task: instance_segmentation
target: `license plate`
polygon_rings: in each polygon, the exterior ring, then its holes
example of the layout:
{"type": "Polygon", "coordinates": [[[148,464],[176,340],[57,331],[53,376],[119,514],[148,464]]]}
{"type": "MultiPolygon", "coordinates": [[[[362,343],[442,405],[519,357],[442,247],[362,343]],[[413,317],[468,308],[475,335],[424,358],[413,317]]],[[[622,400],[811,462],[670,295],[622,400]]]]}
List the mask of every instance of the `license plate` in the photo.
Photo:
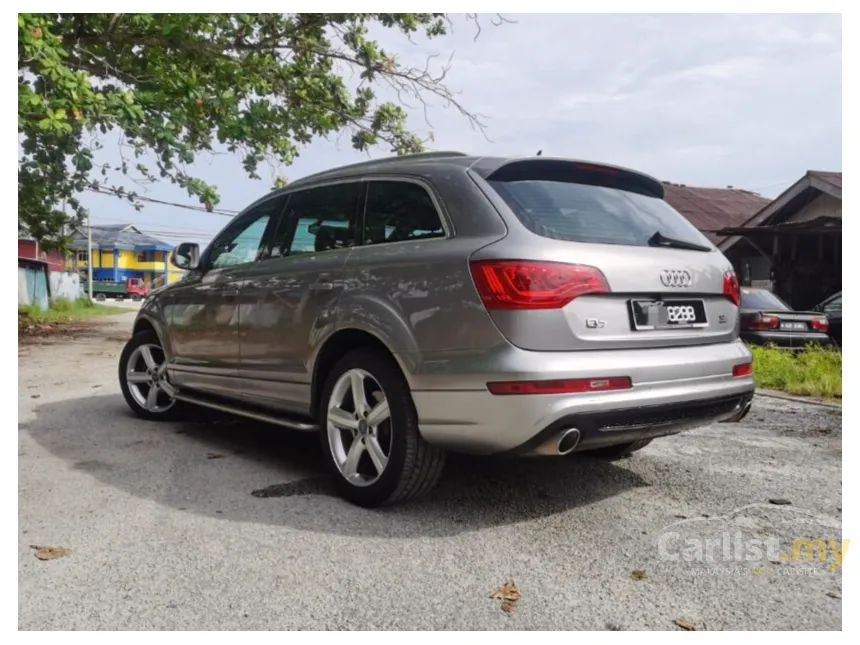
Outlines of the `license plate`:
{"type": "Polygon", "coordinates": [[[807,327],[805,323],[801,322],[782,322],[780,326],[780,330],[793,331],[806,331],[807,327]]]}
{"type": "Polygon", "coordinates": [[[707,326],[707,319],[703,300],[631,300],[629,304],[633,329],[641,331],[665,329],[694,328],[707,326]]]}

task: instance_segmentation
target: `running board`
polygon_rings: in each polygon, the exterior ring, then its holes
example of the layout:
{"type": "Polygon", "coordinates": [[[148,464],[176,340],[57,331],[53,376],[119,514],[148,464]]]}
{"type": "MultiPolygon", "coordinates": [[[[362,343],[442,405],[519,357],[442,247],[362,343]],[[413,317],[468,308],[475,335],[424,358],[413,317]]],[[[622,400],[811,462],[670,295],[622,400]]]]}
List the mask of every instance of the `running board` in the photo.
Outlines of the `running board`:
{"type": "Polygon", "coordinates": [[[305,422],[292,420],[261,411],[254,411],[219,401],[215,401],[205,398],[177,392],[174,396],[175,400],[255,420],[288,428],[293,430],[305,432],[314,432],[318,430],[318,425],[305,422]]]}

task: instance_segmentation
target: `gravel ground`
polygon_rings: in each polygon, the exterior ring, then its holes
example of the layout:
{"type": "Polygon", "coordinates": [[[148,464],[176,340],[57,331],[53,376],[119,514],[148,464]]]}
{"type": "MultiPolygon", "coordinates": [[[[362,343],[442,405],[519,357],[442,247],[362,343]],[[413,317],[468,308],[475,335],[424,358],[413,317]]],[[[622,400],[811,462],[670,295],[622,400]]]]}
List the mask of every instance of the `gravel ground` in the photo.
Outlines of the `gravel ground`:
{"type": "Polygon", "coordinates": [[[699,629],[841,629],[841,572],[824,563],[781,559],[793,539],[841,536],[841,412],[757,396],[752,414],[740,424],[718,424],[657,441],[631,458],[613,464],[586,458],[513,461],[452,458],[440,485],[430,496],[401,507],[371,511],[355,508],[333,496],[322,470],[315,437],[219,418],[195,424],[151,424],[130,416],[117,385],[116,362],[135,313],[94,321],[92,331],[73,339],[19,343],[19,629],[679,629],[678,622],[699,629]],[[522,596],[509,614],[490,593],[512,578],[522,596]],[[68,548],[63,558],[40,560],[33,545],[68,548]],[[757,539],[781,547],[741,560],[757,539]],[[698,559],[697,544],[705,554],[723,534],[732,537],[698,559]]]}

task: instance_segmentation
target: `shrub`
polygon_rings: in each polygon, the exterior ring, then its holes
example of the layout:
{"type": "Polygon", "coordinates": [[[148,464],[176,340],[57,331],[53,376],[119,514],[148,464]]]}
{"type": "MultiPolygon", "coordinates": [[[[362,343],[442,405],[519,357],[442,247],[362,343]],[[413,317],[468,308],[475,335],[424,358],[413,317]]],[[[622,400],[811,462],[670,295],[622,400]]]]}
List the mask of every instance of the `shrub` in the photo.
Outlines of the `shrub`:
{"type": "Polygon", "coordinates": [[[783,350],[772,347],[750,347],[754,357],[754,376],[757,386],[764,388],[784,391],[793,394],[834,399],[842,399],[842,356],[839,350],[810,345],[803,351],[796,352],[783,350]]]}

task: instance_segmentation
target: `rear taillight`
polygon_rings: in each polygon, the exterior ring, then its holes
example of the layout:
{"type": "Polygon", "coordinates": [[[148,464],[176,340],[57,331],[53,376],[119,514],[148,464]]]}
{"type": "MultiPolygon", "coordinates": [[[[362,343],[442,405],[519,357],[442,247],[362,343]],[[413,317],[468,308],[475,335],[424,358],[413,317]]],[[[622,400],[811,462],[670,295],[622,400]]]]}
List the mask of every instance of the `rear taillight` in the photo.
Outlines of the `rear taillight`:
{"type": "Polygon", "coordinates": [[[723,295],[730,299],[736,306],[740,306],[741,293],[738,279],[734,271],[729,271],[724,274],[723,281],[723,295]]]}
{"type": "Polygon", "coordinates": [[[829,329],[829,322],[827,318],[816,318],[811,321],[811,326],[814,331],[826,333],[829,329]]]}
{"type": "Polygon", "coordinates": [[[632,380],[628,377],[608,377],[604,378],[568,379],[532,381],[490,382],[486,386],[493,395],[526,395],[549,394],[567,394],[619,390],[632,388],[632,380]]]}
{"type": "Polygon", "coordinates": [[[586,294],[607,293],[610,289],[605,277],[598,269],[589,266],[552,262],[517,260],[479,260],[470,263],[471,274],[477,290],[485,307],[489,310],[554,309],[563,307],[575,298],[586,294]]]}
{"type": "Polygon", "coordinates": [[[750,362],[748,363],[740,364],[733,366],[732,373],[733,377],[743,377],[748,376],[752,374],[752,363],[750,362]]]}
{"type": "Polygon", "coordinates": [[[747,330],[769,330],[778,329],[781,321],[777,316],[762,314],[754,314],[756,315],[742,317],[741,328],[747,330]]]}

